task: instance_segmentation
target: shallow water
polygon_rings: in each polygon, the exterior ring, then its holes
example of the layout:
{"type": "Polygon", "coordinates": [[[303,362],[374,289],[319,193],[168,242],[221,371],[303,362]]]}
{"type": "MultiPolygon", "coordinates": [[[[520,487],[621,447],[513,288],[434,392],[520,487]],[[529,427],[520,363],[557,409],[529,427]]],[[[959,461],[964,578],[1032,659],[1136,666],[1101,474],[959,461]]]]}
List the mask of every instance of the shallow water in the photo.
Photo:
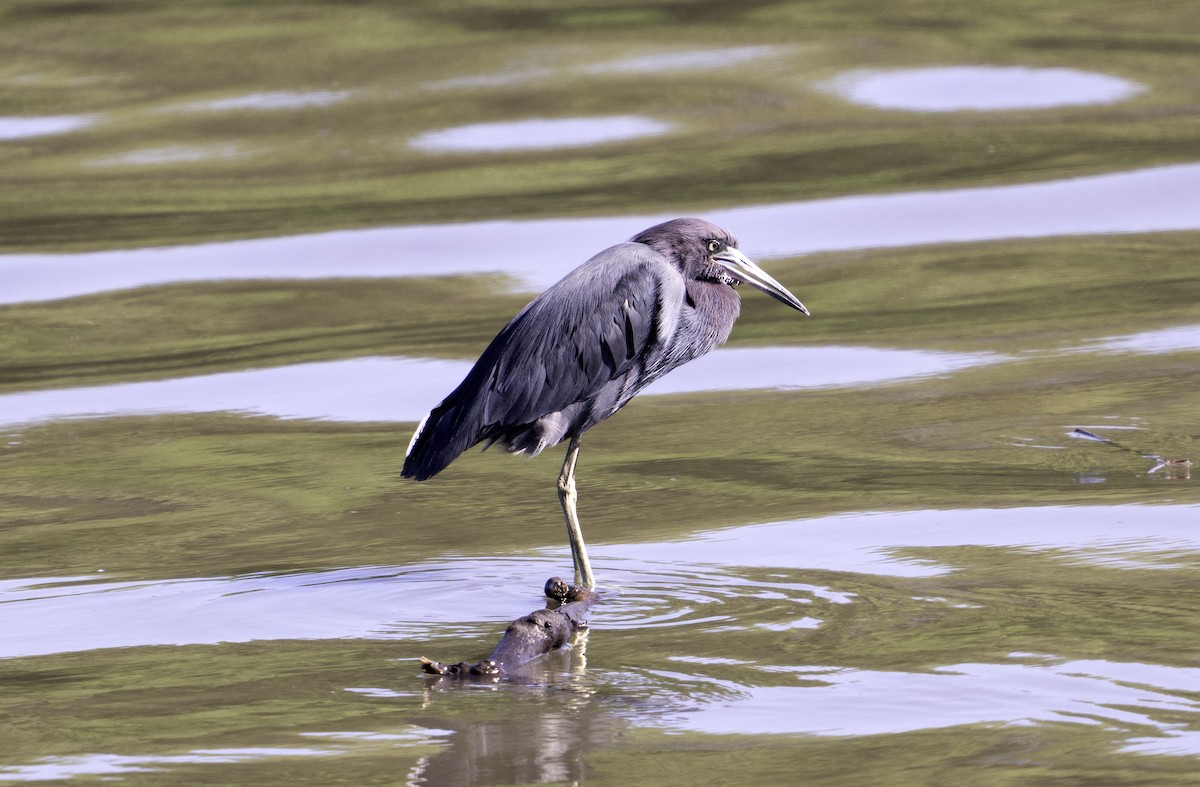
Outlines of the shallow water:
{"type": "Polygon", "coordinates": [[[764,783],[871,784],[1198,783],[1200,496],[1187,459],[1196,460],[1200,291],[1193,261],[1200,221],[1195,85],[1177,77],[1190,21],[1179,7],[1026,7],[1020,20],[985,6],[916,3],[900,12],[834,4],[704,5],[386,8],[341,4],[266,10],[219,5],[0,11],[17,62],[0,79],[0,96],[29,116],[103,118],[102,123],[1,145],[8,253],[0,264],[0,782],[299,784],[764,783]],[[731,345],[665,378],[585,439],[579,472],[581,514],[603,594],[588,635],[505,679],[464,682],[420,675],[418,656],[451,661],[486,657],[508,621],[541,605],[544,579],[570,570],[554,485],[561,453],[530,460],[472,451],[427,484],[397,478],[412,423],[449,391],[499,327],[536,291],[596,251],[680,212],[723,222],[814,310],[805,320],[748,287],[731,345]],[[856,105],[813,88],[837,74],[975,64],[985,57],[1008,76],[1109,75],[1145,88],[1132,100],[1090,105],[1089,83],[1067,82],[1069,108],[1008,112],[892,112],[856,105]],[[436,155],[410,149],[419,133],[546,119],[661,118],[671,133],[606,145],[554,148],[544,126],[518,125],[527,149],[436,155]],[[743,176],[763,181],[751,199],[729,196],[743,176]],[[59,40],[53,59],[27,42],[59,40]]]}
{"type": "MultiPolygon", "coordinates": [[[[91,418],[162,413],[228,412],[341,421],[419,421],[444,395],[455,388],[471,368],[470,363],[406,358],[362,358],[147,382],[51,390],[0,395],[0,427],[67,418],[91,418]]],[[[650,386],[641,395],[657,395],[730,390],[824,388],[879,383],[946,373],[1003,360],[996,355],[845,347],[720,349],[650,386]]]]}
{"type": "MultiPolygon", "coordinates": [[[[175,247],[47,255],[0,255],[0,275],[6,280],[0,303],[29,302],[169,282],[322,277],[383,277],[502,272],[519,278],[527,288],[544,289],[584,260],[562,253],[565,248],[602,249],[674,214],[636,217],[544,220],[386,228],[175,247]]],[[[705,213],[712,221],[738,229],[744,251],[757,260],[768,260],[822,251],[1081,234],[1150,232],[1200,229],[1200,203],[1183,196],[1200,191],[1200,163],[1083,178],[1022,185],[887,195],[852,196],[829,200],[719,209],[705,213]]]]}
{"type": "Polygon", "coordinates": [[[477,124],[428,132],[413,139],[411,144],[418,149],[429,152],[498,151],[595,145],[664,134],[672,130],[670,125],[645,118],[626,116],[599,118],[535,119],[502,123],[477,124]]]}
{"type": "Polygon", "coordinates": [[[1080,349],[1086,351],[1131,352],[1148,353],[1166,353],[1184,351],[1200,351],[1200,326],[1186,325],[1161,330],[1144,332],[1128,336],[1111,336],[1102,338],[1080,349]]]}
{"type": "Polygon", "coordinates": [[[886,109],[942,112],[964,110],[991,111],[1108,103],[1129,99],[1145,89],[1141,86],[1117,77],[1063,68],[1035,69],[1016,67],[959,67],[902,70],[889,72],[861,71],[842,75],[830,81],[828,87],[831,91],[857,103],[886,109]]]}
{"type": "Polygon", "coordinates": [[[24,117],[6,116],[0,118],[0,140],[10,140],[66,133],[83,129],[95,122],[94,118],[83,116],[66,116],[24,117]]]}
{"type": "MultiPolygon", "coordinates": [[[[782,573],[751,580],[752,569],[928,579],[970,569],[927,557],[911,557],[916,549],[930,555],[956,548],[981,547],[1048,553],[1064,563],[1119,569],[1177,569],[1196,560],[1200,538],[1194,526],[1200,514],[1198,505],[1166,505],[889,512],[866,512],[702,532],[681,541],[591,545],[591,554],[608,598],[593,620],[599,628],[610,631],[671,627],[735,625],[747,623],[721,609],[728,599],[744,596],[791,602],[794,618],[748,625],[773,631],[822,626],[812,603],[854,605],[857,594],[837,587],[795,582],[782,573]]],[[[362,637],[419,641],[486,632],[512,618],[512,609],[528,602],[528,588],[506,586],[504,577],[551,575],[562,558],[561,548],[521,557],[465,556],[403,566],[367,566],[323,571],[148,581],[107,581],[103,575],[12,580],[0,585],[0,621],[11,638],[0,646],[0,658],[137,646],[211,644],[260,640],[362,637]],[[484,594],[464,594],[456,590],[476,582],[497,590],[484,594]]],[[[917,598],[922,602],[955,606],[943,598],[917,598]]]]}
{"type": "Polygon", "coordinates": [[[426,89],[438,90],[480,87],[502,87],[552,78],[562,70],[567,70],[575,74],[592,76],[612,74],[624,75],[657,74],[674,71],[694,72],[733,68],[746,63],[781,55],[780,48],[768,46],[749,46],[706,49],[686,49],[665,53],[657,46],[650,53],[599,61],[591,64],[576,64],[535,67],[517,66],[499,72],[436,80],[425,85],[426,89]]]}
{"type": "Polygon", "coordinates": [[[346,100],[354,94],[350,91],[315,91],[305,92],[275,91],[210,100],[166,107],[162,111],[169,112],[251,110],[277,110],[327,106],[346,100]]]}
{"type": "Polygon", "coordinates": [[[103,167],[110,167],[128,165],[149,166],[175,164],[186,162],[202,162],[208,160],[227,158],[245,155],[236,144],[214,144],[216,145],[196,146],[174,145],[136,150],[112,156],[99,158],[87,162],[88,166],[103,167]]]}

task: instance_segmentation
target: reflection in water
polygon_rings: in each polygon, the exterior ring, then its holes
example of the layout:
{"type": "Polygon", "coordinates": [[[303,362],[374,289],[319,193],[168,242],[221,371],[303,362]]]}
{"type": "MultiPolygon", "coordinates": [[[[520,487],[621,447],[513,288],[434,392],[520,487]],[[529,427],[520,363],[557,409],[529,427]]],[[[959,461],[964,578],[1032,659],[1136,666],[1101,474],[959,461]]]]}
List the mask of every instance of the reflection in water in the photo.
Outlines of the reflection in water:
{"type": "Polygon", "coordinates": [[[316,106],[328,106],[345,100],[353,95],[353,91],[342,90],[340,91],[311,91],[305,92],[281,91],[258,93],[213,100],[188,103],[164,108],[166,112],[183,111],[271,110],[302,108],[316,106]]]}
{"type": "MultiPolygon", "coordinates": [[[[474,722],[438,722],[455,732],[445,750],[423,762],[412,783],[438,785],[552,784],[579,784],[585,779],[585,752],[616,737],[616,730],[605,732],[615,724],[602,713],[552,712],[539,709],[519,716],[474,722]]],[[[536,708],[547,700],[546,691],[528,696],[525,701],[536,708]]]]}
{"type": "MultiPolygon", "coordinates": [[[[1193,571],[1200,565],[1200,505],[845,513],[870,501],[886,507],[972,502],[1198,500],[1191,484],[1160,485],[1157,475],[1100,488],[1066,483],[1080,469],[1110,466],[1108,446],[1076,444],[1021,470],[996,435],[1134,412],[1179,440],[1188,356],[1162,356],[1161,375],[1131,356],[1071,357],[1058,369],[1047,357],[958,381],[851,398],[862,417],[840,410],[789,427],[728,465],[706,448],[669,461],[631,450],[612,465],[596,565],[614,594],[595,616],[587,671],[557,652],[527,681],[475,687],[424,682],[413,657],[481,657],[508,620],[538,604],[537,584],[570,565],[557,528],[531,535],[542,504],[521,495],[490,512],[471,506],[507,481],[482,469],[472,497],[359,479],[372,470],[346,456],[404,449],[362,428],[277,429],[236,436],[236,419],[129,420],[102,429],[38,428],[0,458],[0,530],[7,574],[0,576],[0,654],[55,654],[0,660],[0,780],[319,784],[565,782],[701,783],[804,780],[823,783],[1056,783],[1186,781],[1195,761],[1113,754],[1113,747],[1144,754],[1200,755],[1193,571]],[[647,462],[681,470],[675,490],[736,525],[755,508],[781,520],[833,510],[840,514],[683,535],[700,527],[628,506],[624,491],[652,494],[647,462]],[[236,567],[299,566],[306,572],[234,575],[236,567]],[[851,419],[858,428],[843,446],[830,435],[851,419]],[[425,732],[388,729],[399,719],[420,722],[425,732]]],[[[959,63],[965,38],[1009,63],[1028,53],[1082,66],[1120,61],[1121,74],[1176,75],[1187,50],[1184,17],[1118,5],[1069,21],[1050,3],[989,28],[987,4],[957,4],[952,19],[930,19],[934,4],[858,4],[858,21],[837,22],[849,4],[473,4],[465,21],[457,4],[395,6],[346,4],[348,27],[318,7],[276,6],[122,4],[119,19],[103,3],[23,4],[6,21],[43,31],[94,28],[155,51],[186,40],[189,63],[214,65],[186,70],[194,92],[153,104],[219,99],[109,128],[1,145],[34,187],[68,188],[80,159],[138,150],[98,193],[33,207],[5,236],[54,242],[53,214],[120,219],[130,232],[188,234],[208,211],[235,210],[212,149],[230,124],[280,145],[241,192],[268,212],[299,203],[288,153],[335,156],[356,139],[386,154],[388,113],[415,98],[431,130],[488,118],[450,118],[464,98],[499,107],[516,95],[412,94],[421,78],[489,71],[510,56],[534,67],[578,55],[567,80],[555,62],[542,99],[594,86],[590,112],[655,114],[655,96],[693,92],[712,77],[737,94],[742,128],[768,133],[766,153],[787,153],[789,101],[807,80],[772,63],[761,74],[704,72],[671,85],[643,71],[727,63],[735,49],[690,65],[684,48],[718,43],[718,13],[737,43],[777,42],[806,27],[788,62],[811,73],[892,56],[935,37],[938,54],[959,63]],[[358,94],[341,105],[371,128],[317,123],[335,70],[358,94]],[[209,176],[132,190],[161,166],[209,176]],[[187,214],[149,204],[168,185],[187,214]],[[41,145],[63,154],[28,158],[41,145]]],[[[182,280],[396,276],[503,271],[536,291],[599,249],[662,217],[619,216],[373,229],[155,250],[0,257],[0,302],[16,303],[182,280]]],[[[760,260],[828,250],[1081,233],[1200,229],[1199,163],[1065,181],[736,207],[718,213],[760,260]]],[[[978,143],[979,165],[998,136],[1004,178],[1025,180],[1096,163],[1096,145],[1111,151],[1110,168],[1184,155],[1196,96],[1181,80],[1160,95],[1107,109],[1023,114],[1012,124],[993,115],[955,116],[940,132],[978,143]]],[[[825,145],[869,148],[866,159],[819,161],[824,174],[847,165],[857,189],[877,170],[912,169],[914,182],[943,185],[964,168],[889,150],[938,118],[846,106],[830,96],[805,124],[823,129],[795,157],[825,145]]],[[[132,50],[97,60],[63,39],[50,59],[44,40],[7,68],[46,70],[48,80],[29,106],[139,102],[181,75],[150,73],[132,50]],[[83,72],[101,74],[94,90],[73,81],[83,72]]],[[[208,391],[140,387],[136,395],[302,416],[362,418],[376,404],[288,400],[311,382],[247,373],[208,391]]],[[[378,178],[330,180],[305,163],[304,175],[364,221],[388,198],[378,178]]],[[[36,309],[66,341],[76,312],[102,323],[138,298],[36,309]]],[[[903,374],[933,373],[948,356],[860,355],[862,369],[895,360],[903,374]]],[[[369,373],[391,397],[436,374],[391,365],[369,373]]],[[[1008,337],[1037,333],[1038,298],[996,315],[1008,337]]],[[[1084,337],[1163,326],[1162,316],[1112,314],[1084,337]]],[[[1155,352],[1195,340],[1160,336],[1093,352],[1155,352]]],[[[66,408],[139,406],[110,386],[66,408]]],[[[892,303],[877,325],[913,324],[939,315],[892,303]]],[[[360,365],[267,370],[345,376],[348,392],[373,359],[360,365]]],[[[760,400],[744,427],[768,420],[777,395],[709,399],[760,400]]],[[[675,133],[604,149],[615,153],[669,146],[675,133]]],[[[418,177],[433,194],[460,186],[433,172],[418,177]]],[[[978,303],[989,292],[947,291],[947,304],[978,303]]],[[[482,162],[481,154],[412,154],[427,159],[482,162]]],[[[694,370],[708,386],[744,373],[694,370]]],[[[62,248],[96,248],[96,235],[62,239],[62,248]]],[[[328,227],[329,216],[299,214],[295,226],[328,227]]],[[[439,379],[412,418],[448,390],[439,379]]],[[[1185,286],[1162,313],[1183,314],[1185,286]]],[[[828,364],[811,355],[808,381],[828,364]]],[[[726,412],[721,433],[740,428],[726,412]]]]}
{"type": "MultiPolygon", "coordinates": [[[[162,248],[61,254],[0,255],[0,304],[45,300],[152,284],[188,281],[426,276],[433,260],[443,275],[501,271],[521,278],[530,289],[542,290],[584,261],[587,252],[632,236],[653,223],[675,217],[668,215],[599,218],[505,221],[340,231],[319,234],[162,248]],[[422,255],[403,254],[405,248],[422,248],[422,255]],[[581,249],[577,256],[562,249],[581,249]]],[[[707,213],[705,217],[731,229],[743,240],[742,249],[758,261],[822,251],[1056,235],[1200,229],[1200,200],[1183,199],[1180,195],[1200,193],[1200,163],[1032,184],[851,197],[726,209],[707,213]]]]}
{"type": "Polygon", "coordinates": [[[142,382],[0,395],[0,424],[28,423],[58,419],[203,412],[236,412],[292,418],[310,418],[341,421],[417,421],[468,373],[470,362],[374,357],[142,382]]]}
{"type": "Polygon", "coordinates": [[[1134,753],[1200,757],[1200,733],[1193,730],[1175,729],[1165,729],[1162,735],[1155,737],[1140,737],[1128,739],[1121,750],[1134,753]]]}
{"type": "Polygon", "coordinates": [[[718,350],[677,369],[645,389],[644,394],[671,394],[726,390],[826,388],[870,384],[943,374],[1004,361],[1006,356],[990,353],[956,353],[859,347],[824,346],[807,347],[728,348],[718,350]]]}
{"type": "Polygon", "coordinates": [[[451,731],[413,726],[396,732],[301,733],[308,745],[303,747],[259,747],[196,749],[180,754],[124,755],[100,753],[69,756],[47,757],[27,765],[0,767],[0,778],[7,782],[31,782],[74,779],[81,777],[100,777],[104,781],[121,774],[140,773],[166,773],[178,766],[195,766],[261,763],[279,759],[302,758],[315,758],[350,755],[387,754],[398,748],[417,746],[440,746],[451,731]]]}
{"type": "MultiPolygon", "coordinates": [[[[178,769],[187,767],[362,754],[406,758],[400,768],[411,783],[470,784],[569,782],[587,779],[590,752],[608,747],[630,726],[675,733],[861,737],[976,726],[1083,725],[1110,731],[1126,751],[1191,756],[1198,751],[1192,721],[1200,712],[1200,669],[1117,660],[1068,660],[1038,653],[1009,653],[1008,658],[910,669],[871,669],[806,664],[802,651],[781,651],[778,644],[807,633],[787,628],[789,609],[796,630],[843,622],[884,600],[795,581],[799,572],[841,572],[834,582],[861,585],[862,574],[929,578],[953,569],[908,557],[912,549],[985,545],[1020,550],[1051,550],[1113,570],[1164,566],[1156,558],[1200,553],[1199,505],[935,511],[843,515],[721,530],[670,543],[598,545],[593,554],[608,596],[593,616],[594,637],[633,632],[668,649],[666,657],[650,656],[675,668],[621,666],[608,657],[602,669],[586,666],[586,642],[538,660],[513,680],[475,682],[417,675],[411,645],[398,654],[394,681],[381,686],[345,688],[345,693],[418,725],[404,730],[302,732],[304,746],[192,750],[179,754],[98,754],[45,758],[0,768],[0,779],[31,781],[178,769]],[[742,659],[691,655],[733,651],[742,659]],[[485,713],[475,698],[488,691],[485,713]]],[[[568,558],[561,548],[556,558],[446,560],[407,567],[368,567],[290,574],[135,582],[44,580],[7,581],[0,591],[0,656],[80,651],[117,646],[342,637],[409,640],[434,649],[444,637],[492,639],[504,622],[531,605],[531,593],[513,591],[512,576],[544,577],[568,558]],[[460,593],[468,583],[489,588],[489,593],[460,593]]],[[[999,607],[988,612],[1000,627],[1013,620],[999,607]]],[[[943,597],[918,597],[926,605],[949,605],[943,597]]],[[[1011,603],[982,594],[981,605],[1011,603]]]]}
{"type": "MultiPolygon", "coordinates": [[[[418,421],[470,370],[471,363],[425,359],[372,357],[162,380],[0,395],[0,426],[60,419],[175,413],[230,412],[339,421],[418,421]]],[[[1004,360],[1004,356],[986,353],[952,353],[848,347],[719,349],[647,387],[646,395],[780,388],[822,388],[877,383],[945,373],[1004,360]]]]}
{"type": "Polygon", "coordinates": [[[1112,336],[1099,339],[1069,351],[1080,352],[1101,352],[1153,354],[1192,351],[1200,351],[1200,325],[1188,325],[1123,336],[1112,336]]]}
{"type": "Polygon", "coordinates": [[[594,549],[602,565],[608,560],[677,561],[690,565],[718,560],[723,564],[744,567],[787,567],[907,577],[929,577],[953,571],[954,567],[929,560],[895,556],[908,550],[970,546],[987,546],[1060,552],[1071,560],[1115,568],[1177,568],[1170,561],[1200,551],[1200,505],[1166,505],[1162,506],[1053,506],[1004,509],[928,510],[842,514],[812,519],[741,527],[704,533],[680,542],[601,546],[594,549]],[[793,555],[785,545],[796,544],[793,555]]]}
{"type": "Polygon", "coordinates": [[[721,69],[777,55],[781,52],[781,48],[773,46],[744,46],[712,49],[660,52],[594,64],[578,69],[585,74],[658,74],[668,71],[686,70],[690,72],[721,69]]]}
{"type": "MultiPolygon", "coordinates": [[[[404,770],[408,784],[510,784],[582,782],[588,775],[587,753],[616,741],[628,725],[714,735],[809,735],[827,737],[863,737],[973,726],[1096,725],[1126,736],[1123,751],[1194,756],[1200,736],[1186,724],[1199,713],[1200,669],[1094,659],[1068,661],[1031,653],[1012,653],[1004,663],[960,663],[914,672],[804,666],[757,666],[752,662],[737,662],[737,674],[794,676],[795,685],[754,685],[697,674],[649,670],[588,672],[579,651],[563,651],[542,659],[540,672],[526,680],[483,685],[427,676],[418,711],[406,713],[415,723],[395,730],[300,732],[306,746],[195,749],[181,754],[126,755],[98,754],[43,758],[29,764],[0,767],[0,777],[16,783],[135,773],[168,772],[179,767],[268,762],[277,759],[372,755],[417,760],[404,770]],[[465,694],[481,688],[498,694],[491,703],[499,712],[461,711],[465,694]],[[613,702],[617,697],[637,697],[637,701],[613,702]]],[[[384,689],[352,689],[354,693],[394,707],[408,695],[384,689]]]]}
{"type": "Polygon", "coordinates": [[[55,116],[33,117],[0,116],[0,141],[65,133],[85,128],[93,124],[94,118],[87,116],[55,116]]]}
{"type": "Polygon", "coordinates": [[[514,611],[529,607],[528,588],[512,589],[511,576],[547,577],[555,573],[558,565],[548,558],[519,561],[493,557],[483,561],[447,561],[408,567],[362,567],[309,573],[122,582],[33,579],[0,592],[0,629],[7,632],[0,644],[0,658],[6,658],[112,647],[201,644],[275,639],[326,639],[346,637],[431,638],[461,635],[493,622],[512,620],[514,611]],[[461,594],[458,590],[476,580],[493,589],[487,594],[461,594]]]}
{"type": "Polygon", "coordinates": [[[425,784],[474,784],[580,783],[586,775],[585,755],[588,751],[613,741],[621,725],[596,697],[596,685],[586,671],[586,638],[571,649],[547,655],[525,667],[526,673],[513,679],[494,680],[494,691],[503,692],[508,702],[496,703],[508,711],[500,719],[485,713],[482,718],[448,719],[438,714],[444,699],[448,704],[457,701],[459,691],[471,689],[462,679],[426,675],[422,711],[430,715],[416,720],[453,730],[448,746],[423,762],[419,774],[425,784]]]}
{"type": "Polygon", "coordinates": [[[25,766],[0,767],[0,778],[14,782],[29,782],[71,779],[90,776],[111,777],[121,774],[163,772],[180,765],[228,764],[261,761],[270,758],[330,756],[341,752],[308,748],[281,748],[270,748],[196,750],[180,755],[137,755],[93,754],[59,757],[49,757],[25,766]]]}
{"type": "MultiPolygon", "coordinates": [[[[1182,725],[1163,720],[1181,713],[1200,714],[1200,702],[1172,692],[1200,692],[1200,670],[1133,663],[1112,663],[1098,660],[1045,664],[960,664],[936,668],[928,673],[892,672],[846,669],[798,668],[799,686],[744,686],[717,680],[719,690],[698,708],[657,717],[652,724],[715,734],[764,734],[803,733],[832,736],[877,735],[973,724],[1060,722],[1146,727],[1168,730],[1182,725]]],[[[702,686],[692,697],[705,695],[702,686]]],[[[701,685],[705,679],[691,678],[701,685]]]]}
{"type": "MultiPolygon", "coordinates": [[[[751,569],[766,568],[919,578],[947,574],[956,568],[910,555],[911,550],[979,546],[1059,552],[1068,560],[1115,569],[1172,568],[1181,557],[1200,553],[1200,505],[1063,507],[862,513],[724,529],[673,542],[593,545],[593,562],[607,596],[592,618],[604,630],[643,630],[668,627],[738,625],[729,608],[734,600],[772,598],[794,603],[792,617],[771,619],[773,627],[810,628],[818,626],[822,608],[853,603],[855,594],[801,581],[787,574],[765,579],[746,576],[751,569]]],[[[448,636],[482,635],[532,605],[527,586],[514,587],[513,576],[545,579],[568,565],[565,547],[543,550],[539,557],[450,559],[402,567],[361,567],[303,573],[147,581],[100,581],[96,578],[13,580],[0,589],[0,658],[144,645],[175,645],[277,639],[322,639],[351,637],[428,640],[448,636]],[[468,585],[489,587],[489,593],[460,593],[468,585]]]]}
{"type": "MultiPolygon", "coordinates": [[[[404,567],[361,567],[302,573],[124,582],[63,580],[54,578],[31,579],[0,592],[0,630],[7,632],[0,644],[0,659],[117,647],[205,644],[262,640],[361,638],[419,640],[469,636],[495,636],[498,628],[521,613],[542,605],[543,599],[531,596],[528,585],[513,582],[513,577],[529,577],[532,584],[562,571],[565,549],[544,550],[556,557],[450,559],[404,567]],[[461,593],[466,586],[488,587],[489,593],[461,593]]],[[[613,561],[603,579],[610,588],[636,588],[636,594],[617,594],[605,599],[602,613],[592,616],[608,630],[670,627],[729,620],[721,606],[734,599],[769,592],[801,602],[849,603],[850,596],[815,585],[781,580],[767,583],[735,577],[720,567],[613,561]]]]}
{"type": "Polygon", "coordinates": [[[771,46],[744,46],[672,52],[658,52],[558,70],[547,67],[518,67],[492,73],[455,77],[425,84],[424,88],[430,90],[497,87],[508,86],[551,77],[563,72],[575,75],[638,74],[659,74],[670,71],[713,70],[730,67],[778,54],[782,48],[771,46]]]}
{"type": "Polygon", "coordinates": [[[863,70],[841,75],[820,87],[856,103],[887,109],[931,111],[1035,109],[1062,106],[1111,103],[1127,99],[1145,90],[1141,85],[1120,78],[1068,68],[1047,68],[956,66],[883,71],[863,70]]]}
{"type": "Polygon", "coordinates": [[[414,138],[411,142],[413,147],[430,152],[511,150],[583,146],[619,141],[662,134],[671,130],[671,124],[633,116],[556,119],[533,119],[521,121],[478,124],[429,132],[414,138]]]}
{"type": "Polygon", "coordinates": [[[220,158],[232,158],[243,154],[239,145],[230,143],[225,144],[193,145],[174,145],[143,149],[90,160],[86,163],[91,166],[154,165],[197,162],[220,158]]]}
{"type": "Polygon", "coordinates": [[[508,713],[498,719],[492,713],[479,720],[447,720],[436,716],[443,698],[454,700],[456,691],[470,689],[457,681],[427,680],[419,720],[430,726],[411,725],[382,731],[300,732],[304,746],[286,746],[195,749],[178,754],[125,754],[101,753],[43,758],[25,765],[0,766],[0,779],[6,783],[52,781],[91,777],[112,778],[122,774],[157,773],[164,777],[183,767],[264,764],[279,760],[342,757],[405,757],[397,762],[404,783],[442,785],[562,783],[581,782],[586,775],[586,753],[614,740],[625,725],[596,701],[581,680],[583,669],[569,650],[541,660],[549,666],[533,681],[506,684],[497,688],[519,701],[500,704],[508,713]],[[405,768],[403,763],[415,760],[415,765],[405,768]]]}

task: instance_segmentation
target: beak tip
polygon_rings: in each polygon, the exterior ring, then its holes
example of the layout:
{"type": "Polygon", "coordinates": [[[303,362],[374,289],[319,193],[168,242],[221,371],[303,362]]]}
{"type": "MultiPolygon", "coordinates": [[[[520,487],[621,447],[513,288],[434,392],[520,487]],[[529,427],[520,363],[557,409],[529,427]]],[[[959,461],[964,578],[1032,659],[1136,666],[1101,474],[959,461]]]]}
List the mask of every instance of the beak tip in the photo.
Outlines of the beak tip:
{"type": "Polygon", "coordinates": [[[726,250],[725,256],[718,255],[711,258],[734,276],[738,280],[749,284],[783,303],[807,316],[811,316],[807,307],[781,284],[734,248],[726,250]]]}

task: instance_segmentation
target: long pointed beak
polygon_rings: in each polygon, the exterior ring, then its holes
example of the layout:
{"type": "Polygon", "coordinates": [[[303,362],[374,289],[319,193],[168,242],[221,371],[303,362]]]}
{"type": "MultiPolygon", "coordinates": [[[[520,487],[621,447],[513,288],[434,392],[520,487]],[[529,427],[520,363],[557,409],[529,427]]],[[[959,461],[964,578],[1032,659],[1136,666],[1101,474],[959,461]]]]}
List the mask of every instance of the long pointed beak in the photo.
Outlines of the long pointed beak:
{"type": "Polygon", "coordinates": [[[718,264],[737,280],[748,284],[764,292],[785,304],[809,316],[809,312],[802,302],[782,285],[752,261],[735,248],[728,247],[713,256],[712,260],[718,264]]]}

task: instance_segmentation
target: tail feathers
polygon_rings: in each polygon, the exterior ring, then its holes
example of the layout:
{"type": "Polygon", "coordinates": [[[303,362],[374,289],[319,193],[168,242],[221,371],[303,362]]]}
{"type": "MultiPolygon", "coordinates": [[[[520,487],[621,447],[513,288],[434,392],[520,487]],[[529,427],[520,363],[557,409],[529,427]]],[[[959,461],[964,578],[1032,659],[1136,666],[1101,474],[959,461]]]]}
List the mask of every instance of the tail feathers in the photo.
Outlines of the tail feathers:
{"type": "Polygon", "coordinates": [[[481,439],[476,425],[462,422],[460,409],[453,404],[443,403],[428,414],[418,427],[410,443],[401,473],[402,477],[424,481],[443,470],[461,454],[481,439]]]}

